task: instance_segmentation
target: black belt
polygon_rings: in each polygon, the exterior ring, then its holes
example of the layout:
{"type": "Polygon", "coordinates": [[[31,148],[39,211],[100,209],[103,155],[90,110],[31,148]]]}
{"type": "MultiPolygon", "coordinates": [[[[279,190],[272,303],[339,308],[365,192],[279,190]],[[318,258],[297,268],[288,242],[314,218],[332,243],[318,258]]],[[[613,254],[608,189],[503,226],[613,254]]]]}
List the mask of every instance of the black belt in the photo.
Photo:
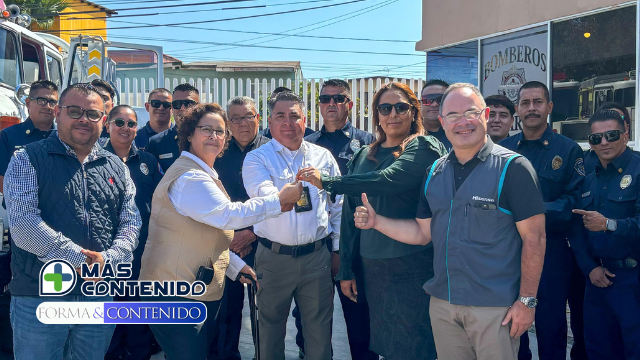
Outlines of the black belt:
{"type": "Polygon", "coordinates": [[[326,242],[329,237],[324,238],[311,243],[305,245],[295,246],[290,246],[281,244],[262,237],[258,237],[259,242],[268,249],[275,253],[280,254],[289,255],[293,257],[298,257],[310,254],[321,248],[325,246],[326,242]]]}
{"type": "Polygon", "coordinates": [[[608,269],[616,269],[635,268],[638,264],[638,263],[635,259],[631,258],[625,258],[627,259],[619,260],[600,260],[602,266],[608,269]]]}

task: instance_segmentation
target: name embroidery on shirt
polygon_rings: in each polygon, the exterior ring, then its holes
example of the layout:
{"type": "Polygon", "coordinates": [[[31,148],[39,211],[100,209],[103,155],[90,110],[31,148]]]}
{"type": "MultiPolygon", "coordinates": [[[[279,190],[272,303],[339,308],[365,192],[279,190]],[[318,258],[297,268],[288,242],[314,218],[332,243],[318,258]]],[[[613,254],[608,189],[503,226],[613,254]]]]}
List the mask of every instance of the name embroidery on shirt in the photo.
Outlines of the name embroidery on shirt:
{"type": "Polygon", "coordinates": [[[165,153],[167,154],[163,154],[159,155],[159,159],[168,159],[173,157],[173,153],[165,153]]]}

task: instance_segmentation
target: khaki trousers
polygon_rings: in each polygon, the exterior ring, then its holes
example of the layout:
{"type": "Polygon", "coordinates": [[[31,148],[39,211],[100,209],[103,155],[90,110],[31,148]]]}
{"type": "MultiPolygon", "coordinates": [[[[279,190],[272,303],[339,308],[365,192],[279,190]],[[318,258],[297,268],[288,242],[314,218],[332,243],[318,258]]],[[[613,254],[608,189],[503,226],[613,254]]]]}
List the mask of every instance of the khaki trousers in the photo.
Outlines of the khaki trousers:
{"type": "Polygon", "coordinates": [[[331,360],[331,322],[333,314],[333,284],[330,267],[331,263],[329,250],[324,246],[312,253],[295,258],[289,255],[277,254],[259,244],[256,253],[255,263],[256,273],[262,273],[263,277],[259,282],[257,294],[261,358],[265,360],[285,360],[285,345],[286,323],[291,309],[292,299],[295,298],[301,314],[305,344],[305,360],[331,360]]]}
{"type": "Polygon", "coordinates": [[[520,341],[519,337],[515,339],[510,337],[510,325],[502,326],[501,324],[509,308],[505,307],[481,307],[453,305],[447,301],[431,296],[430,315],[437,352],[439,360],[516,360],[520,341]]]}

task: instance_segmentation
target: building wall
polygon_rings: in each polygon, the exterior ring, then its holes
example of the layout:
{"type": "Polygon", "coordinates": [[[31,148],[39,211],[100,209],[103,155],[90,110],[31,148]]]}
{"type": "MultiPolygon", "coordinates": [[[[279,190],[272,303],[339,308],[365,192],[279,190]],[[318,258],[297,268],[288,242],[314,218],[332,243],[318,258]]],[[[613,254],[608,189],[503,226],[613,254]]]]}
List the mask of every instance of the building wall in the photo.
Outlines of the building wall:
{"type": "MultiPolygon", "coordinates": [[[[106,12],[95,12],[97,13],[79,14],[75,14],[64,16],[56,16],[54,23],[51,29],[42,29],[34,22],[32,26],[32,31],[48,31],[70,43],[71,38],[80,35],[102,36],[105,40],[107,37],[107,30],[95,30],[67,31],[65,30],[84,29],[107,29],[106,12]],[[66,20],[70,18],[84,18],[80,20],[66,20]]],[[[78,0],[67,0],[69,6],[61,13],[70,13],[101,10],[99,8],[82,2],[78,0]]]]}
{"type": "Polygon", "coordinates": [[[422,40],[416,44],[416,50],[421,51],[456,43],[554,19],[630,2],[621,0],[538,0],[534,2],[527,0],[422,0],[422,40]]]}

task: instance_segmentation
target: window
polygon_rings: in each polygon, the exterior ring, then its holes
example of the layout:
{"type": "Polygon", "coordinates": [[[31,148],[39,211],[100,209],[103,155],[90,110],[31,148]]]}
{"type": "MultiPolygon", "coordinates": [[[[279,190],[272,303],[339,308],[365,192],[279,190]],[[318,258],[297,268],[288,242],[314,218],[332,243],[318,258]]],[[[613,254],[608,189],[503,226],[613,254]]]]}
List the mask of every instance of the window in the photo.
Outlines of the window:
{"type": "Polygon", "coordinates": [[[56,58],[52,57],[51,55],[47,54],[47,63],[49,75],[49,80],[56,84],[59,88],[62,84],[62,77],[61,66],[60,61],[56,58]]]}
{"type": "Polygon", "coordinates": [[[447,48],[431,51],[427,53],[427,79],[440,79],[452,84],[458,82],[463,82],[478,85],[478,41],[473,41],[468,43],[462,44],[447,48]]]}
{"type": "Polygon", "coordinates": [[[589,117],[605,102],[616,102],[627,108],[631,115],[631,129],[634,130],[636,67],[636,5],[563,21],[552,24],[552,58],[554,111],[552,115],[553,126],[555,130],[577,141],[586,141],[589,130],[587,123],[589,117]]]}
{"type": "Polygon", "coordinates": [[[25,80],[26,84],[30,84],[38,80],[40,75],[39,58],[38,49],[33,45],[22,41],[23,60],[23,64],[25,80]]]}
{"type": "Polygon", "coordinates": [[[17,40],[14,34],[4,29],[0,29],[0,82],[8,85],[14,88],[18,86],[21,82],[18,64],[18,59],[17,40]]]}

